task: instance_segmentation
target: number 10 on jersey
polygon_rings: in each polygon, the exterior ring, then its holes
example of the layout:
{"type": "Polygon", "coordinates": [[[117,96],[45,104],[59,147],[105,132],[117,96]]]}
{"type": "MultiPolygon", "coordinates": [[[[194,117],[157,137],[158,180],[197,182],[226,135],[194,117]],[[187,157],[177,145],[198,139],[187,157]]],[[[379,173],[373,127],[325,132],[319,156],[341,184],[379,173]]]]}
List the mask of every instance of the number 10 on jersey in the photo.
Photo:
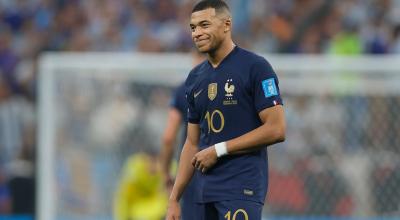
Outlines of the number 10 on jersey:
{"type": "Polygon", "coordinates": [[[208,126],[208,133],[212,132],[211,131],[215,133],[218,133],[222,131],[224,127],[225,121],[223,114],[220,110],[214,110],[211,114],[208,110],[206,113],[205,118],[207,120],[208,126]],[[220,125],[217,129],[214,123],[215,120],[213,119],[217,119],[214,117],[219,117],[220,123],[220,125]]]}

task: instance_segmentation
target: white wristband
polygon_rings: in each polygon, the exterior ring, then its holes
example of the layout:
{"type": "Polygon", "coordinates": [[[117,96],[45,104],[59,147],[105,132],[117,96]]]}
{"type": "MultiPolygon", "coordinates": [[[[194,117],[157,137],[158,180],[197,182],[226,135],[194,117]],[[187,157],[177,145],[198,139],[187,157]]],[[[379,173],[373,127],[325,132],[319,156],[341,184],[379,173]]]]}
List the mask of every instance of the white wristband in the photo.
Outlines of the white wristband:
{"type": "Polygon", "coordinates": [[[228,154],[227,149],[226,142],[222,142],[215,144],[215,147],[214,147],[218,158],[228,154]]]}

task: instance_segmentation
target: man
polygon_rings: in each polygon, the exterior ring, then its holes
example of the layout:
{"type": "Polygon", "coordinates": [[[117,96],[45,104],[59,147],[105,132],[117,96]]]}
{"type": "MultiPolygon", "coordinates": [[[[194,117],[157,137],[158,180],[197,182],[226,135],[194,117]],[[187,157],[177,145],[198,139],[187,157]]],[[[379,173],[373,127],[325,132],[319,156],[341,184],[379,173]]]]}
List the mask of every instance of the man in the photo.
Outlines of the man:
{"type": "MultiPolygon", "coordinates": [[[[171,188],[173,182],[173,178],[170,171],[171,169],[171,163],[174,152],[174,149],[179,130],[181,126],[184,130],[182,141],[183,142],[178,144],[182,145],[186,138],[187,122],[187,111],[188,107],[187,102],[185,96],[185,84],[183,83],[177,87],[173,95],[168,113],[167,122],[164,132],[162,140],[162,146],[160,156],[161,165],[163,173],[164,183],[167,189],[171,188]]],[[[182,196],[182,200],[181,204],[182,208],[182,220],[190,220],[194,212],[195,206],[194,193],[195,185],[195,181],[193,178],[188,184],[185,191],[182,196]]],[[[197,51],[192,51],[193,62],[193,66],[197,65],[204,61],[205,57],[197,51]]]]}
{"type": "Polygon", "coordinates": [[[158,161],[155,153],[148,151],[134,154],[129,156],[125,162],[121,174],[121,178],[115,191],[113,209],[114,220],[144,219],[149,220],[159,220],[165,216],[165,211],[167,204],[168,197],[162,183],[162,176],[158,161]]]}
{"type": "Polygon", "coordinates": [[[190,24],[193,41],[200,52],[207,54],[208,61],[203,62],[192,70],[186,81],[188,108],[188,124],[187,137],[181,154],[177,177],[170,196],[167,216],[167,220],[180,219],[181,210],[178,202],[187,184],[195,172],[196,177],[198,209],[192,219],[212,220],[223,219],[233,220],[246,219],[256,220],[261,218],[263,204],[267,190],[268,174],[266,146],[285,141],[285,119],[276,75],[267,61],[263,58],[234,45],[231,36],[232,20],[228,6],[221,0],[204,0],[196,4],[192,12],[190,24]]]}

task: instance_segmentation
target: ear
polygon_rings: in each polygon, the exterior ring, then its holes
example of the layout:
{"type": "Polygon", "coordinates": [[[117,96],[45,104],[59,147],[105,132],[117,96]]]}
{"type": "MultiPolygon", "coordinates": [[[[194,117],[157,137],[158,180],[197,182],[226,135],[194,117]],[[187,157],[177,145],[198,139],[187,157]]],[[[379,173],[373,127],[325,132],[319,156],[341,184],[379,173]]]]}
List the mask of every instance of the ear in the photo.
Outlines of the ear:
{"type": "Polygon", "coordinates": [[[227,18],[224,22],[225,29],[224,30],[225,33],[231,31],[232,25],[232,20],[231,18],[227,18]]]}

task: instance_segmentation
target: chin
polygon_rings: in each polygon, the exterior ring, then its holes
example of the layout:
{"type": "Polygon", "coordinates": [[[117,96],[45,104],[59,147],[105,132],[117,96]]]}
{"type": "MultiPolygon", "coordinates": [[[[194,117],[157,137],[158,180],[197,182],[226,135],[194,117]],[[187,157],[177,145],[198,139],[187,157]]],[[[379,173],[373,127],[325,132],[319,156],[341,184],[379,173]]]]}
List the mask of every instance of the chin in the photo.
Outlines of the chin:
{"type": "Polygon", "coordinates": [[[207,53],[210,51],[206,48],[198,48],[198,51],[201,53],[207,53]]]}
{"type": "Polygon", "coordinates": [[[200,47],[197,47],[199,52],[204,53],[209,53],[213,51],[214,49],[209,45],[204,45],[200,47]]]}
{"type": "Polygon", "coordinates": [[[209,51],[209,47],[205,46],[201,46],[203,47],[197,47],[198,51],[201,53],[207,53],[209,51]]]}

